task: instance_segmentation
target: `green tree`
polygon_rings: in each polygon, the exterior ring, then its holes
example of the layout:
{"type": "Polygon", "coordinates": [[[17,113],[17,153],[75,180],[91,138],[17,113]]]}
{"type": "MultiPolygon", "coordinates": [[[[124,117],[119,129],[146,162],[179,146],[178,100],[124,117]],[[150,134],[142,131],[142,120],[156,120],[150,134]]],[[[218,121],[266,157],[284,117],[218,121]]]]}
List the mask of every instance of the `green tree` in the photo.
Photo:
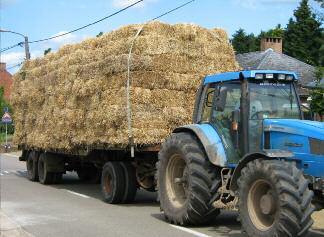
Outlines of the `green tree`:
{"type": "Polygon", "coordinates": [[[258,49],[257,40],[253,33],[247,35],[244,29],[240,28],[240,29],[236,31],[233,35],[231,42],[237,54],[250,52],[259,50],[258,49]]]}
{"type": "Polygon", "coordinates": [[[51,52],[51,50],[53,49],[49,48],[45,50],[44,51],[44,55],[45,55],[51,52]]]}
{"type": "Polygon", "coordinates": [[[323,36],[322,31],[321,24],[316,18],[315,14],[312,13],[307,0],[302,0],[299,7],[294,11],[294,19],[290,18],[289,22],[285,31],[284,38],[284,53],[312,65],[320,65],[320,49],[323,43],[323,36]]]}
{"type": "Polygon", "coordinates": [[[96,36],[97,37],[101,37],[103,34],[103,32],[99,32],[96,36]]]}
{"type": "MultiPolygon", "coordinates": [[[[7,107],[9,108],[9,112],[12,113],[12,109],[10,105],[5,101],[4,96],[4,88],[2,87],[0,87],[0,116],[1,118],[4,113],[5,108],[7,107]]],[[[1,123],[0,124],[0,133],[4,132],[5,130],[5,125],[1,123]]],[[[10,124],[8,127],[8,131],[9,133],[13,133],[13,126],[10,124]]]]}
{"type": "Polygon", "coordinates": [[[316,77],[317,77],[316,84],[317,88],[312,90],[311,94],[310,94],[312,99],[310,103],[310,107],[312,112],[317,113],[322,119],[322,117],[324,114],[324,89],[323,85],[319,85],[323,77],[324,79],[324,67],[319,67],[317,68],[316,77]]]}
{"type": "Polygon", "coordinates": [[[324,0],[314,0],[319,3],[322,8],[324,8],[324,0]]]}
{"type": "Polygon", "coordinates": [[[274,28],[267,31],[268,32],[261,32],[261,34],[263,33],[263,36],[266,37],[282,37],[280,38],[284,37],[284,33],[285,31],[281,26],[281,24],[279,24],[274,28]]]}

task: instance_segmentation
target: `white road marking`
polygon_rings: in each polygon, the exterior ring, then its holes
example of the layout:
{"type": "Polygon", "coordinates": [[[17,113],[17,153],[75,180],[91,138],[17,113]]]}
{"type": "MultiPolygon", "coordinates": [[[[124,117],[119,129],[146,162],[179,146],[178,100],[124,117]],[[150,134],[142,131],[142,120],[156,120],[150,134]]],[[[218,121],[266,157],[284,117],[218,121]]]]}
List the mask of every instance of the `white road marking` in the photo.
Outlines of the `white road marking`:
{"type": "Polygon", "coordinates": [[[4,173],[9,174],[9,172],[8,171],[4,171],[4,173]]]}
{"type": "Polygon", "coordinates": [[[89,196],[75,192],[69,190],[65,190],[68,192],[75,195],[85,198],[91,198],[89,196]]]}
{"type": "Polygon", "coordinates": [[[197,231],[192,230],[184,227],[173,225],[170,224],[171,227],[178,229],[191,234],[197,237],[211,237],[211,236],[201,233],[197,231]]]}
{"type": "Polygon", "coordinates": [[[0,176],[3,176],[5,174],[1,173],[0,172],[0,176]]]}

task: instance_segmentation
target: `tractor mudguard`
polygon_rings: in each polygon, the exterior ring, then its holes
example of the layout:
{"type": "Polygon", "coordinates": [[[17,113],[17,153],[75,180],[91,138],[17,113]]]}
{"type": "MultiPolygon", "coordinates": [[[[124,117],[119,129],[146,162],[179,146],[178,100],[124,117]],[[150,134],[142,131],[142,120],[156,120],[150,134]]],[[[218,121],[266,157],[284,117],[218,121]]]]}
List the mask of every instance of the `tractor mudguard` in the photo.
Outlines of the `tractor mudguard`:
{"type": "Polygon", "coordinates": [[[214,128],[211,125],[207,124],[191,124],[193,125],[188,125],[177,128],[172,132],[176,133],[183,132],[188,132],[195,135],[198,139],[204,148],[205,151],[210,162],[215,165],[221,167],[225,167],[227,163],[226,155],[225,152],[221,139],[214,128]]]}

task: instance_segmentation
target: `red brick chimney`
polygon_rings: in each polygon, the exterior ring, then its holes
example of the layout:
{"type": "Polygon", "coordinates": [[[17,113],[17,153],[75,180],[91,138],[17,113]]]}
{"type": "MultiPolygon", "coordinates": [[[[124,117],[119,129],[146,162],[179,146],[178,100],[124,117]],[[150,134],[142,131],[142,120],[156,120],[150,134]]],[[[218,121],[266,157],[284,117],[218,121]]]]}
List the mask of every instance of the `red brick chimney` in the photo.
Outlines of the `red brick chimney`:
{"type": "Polygon", "coordinates": [[[0,62],[0,71],[6,71],[6,63],[4,63],[0,62]]]}
{"type": "Polygon", "coordinates": [[[10,97],[13,81],[12,76],[6,69],[6,63],[1,63],[0,61],[0,87],[3,87],[4,89],[4,97],[8,102],[10,97]]]}
{"type": "Polygon", "coordinates": [[[260,47],[261,51],[265,51],[270,48],[279,53],[282,53],[282,38],[278,37],[266,37],[261,39],[261,45],[260,47]]]}

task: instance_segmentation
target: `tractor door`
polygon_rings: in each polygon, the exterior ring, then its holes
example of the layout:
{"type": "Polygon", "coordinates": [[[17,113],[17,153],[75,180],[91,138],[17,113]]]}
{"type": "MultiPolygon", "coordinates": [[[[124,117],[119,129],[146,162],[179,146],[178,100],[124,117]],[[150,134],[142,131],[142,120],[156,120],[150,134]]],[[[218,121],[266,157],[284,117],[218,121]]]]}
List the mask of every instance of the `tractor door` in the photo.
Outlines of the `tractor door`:
{"type": "Polygon", "coordinates": [[[237,111],[240,109],[241,87],[240,82],[225,82],[216,84],[215,89],[213,101],[211,108],[210,117],[209,123],[216,129],[219,135],[222,140],[225,150],[229,162],[235,163],[239,160],[240,154],[240,141],[239,137],[240,133],[240,126],[233,124],[235,111],[237,111]]]}

